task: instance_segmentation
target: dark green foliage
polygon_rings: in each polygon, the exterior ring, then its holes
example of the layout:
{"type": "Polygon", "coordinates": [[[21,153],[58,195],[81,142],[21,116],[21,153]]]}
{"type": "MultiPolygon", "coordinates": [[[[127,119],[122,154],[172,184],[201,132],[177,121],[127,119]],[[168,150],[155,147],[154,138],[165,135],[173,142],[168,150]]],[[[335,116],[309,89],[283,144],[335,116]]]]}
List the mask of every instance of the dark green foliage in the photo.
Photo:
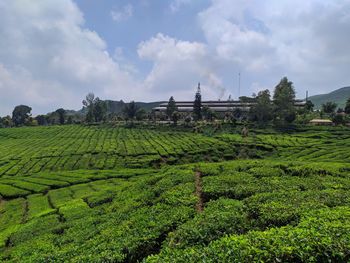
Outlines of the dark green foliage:
{"type": "Polygon", "coordinates": [[[15,107],[12,113],[12,120],[15,125],[18,126],[24,125],[27,121],[28,122],[32,108],[28,106],[24,105],[20,105],[15,107]]]}
{"type": "Polygon", "coordinates": [[[296,113],[294,105],[295,95],[295,91],[292,82],[287,79],[287,77],[283,77],[280,82],[275,88],[274,92],[273,101],[275,107],[274,112],[274,119],[275,123],[279,125],[283,125],[286,123],[290,123],[294,121],[296,116],[296,113]]]}
{"type": "Polygon", "coordinates": [[[55,113],[58,114],[59,120],[59,124],[63,125],[65,123],[66,111],[62,108],[60,108],[56,110],[55,113]]]}
{"type": "Polygon", "coordinates": [[[273,116],[273,108],[271,102],[269,90],[265,90],[259,92],[256,98],[256,105],[253,106],[250,110],[250,118],[254,121],[258,121],[256,122],[260,125],[266,125],[272,120],[273,116]]]}
{"type": "Polygon", "coordinates": [[[34,118],[37,120],[39,126],[40,125],[47,125],[48,123],[47,119],[45,115],[38,115],[34,118]]]}
{"type": "Polygon", "coordinates": [[[0,118],[0,127],[5,127],[3,128],[11,127],[13,126],[13,122],[10,116],[8,115],[2,118],[0,118]]]}
{"type": "Polygon", "coordinates": [[[333,102],[327,102],[323,104],[322,105],[322,111],[325,113],[330,114],[334,113],[337,107],[337,104],[333,102]]]}
{"type": "Polygon", "coordinates": [[[333,123],[336,125],[344,125],[346,122],[345,117],[340,113],[338,113],[334,115],[332,119],[333,123]]]}
{"type": "Polygon", "coordinates": [[[194,104],[193,109],[193,115],[195,120],[197,121],[202,119],[202,108],[201,95],[200,84],[198,84],[198,88],[196,93],[195,96],[194,104]]]}
{"type": "Polygon", "coordinates": [[[176,126],[178,121],[180,117],[180,116],[179,112],[175,111],[172,113],[172,114],[171,118],[173,122],[174,126],[176,126]]]}
{"type": "Polygon", "coordinates": [[[350,114],[350,98],[348,98],[346,102],[346,104],[344,110],[346,114],[350,114]]]}
{"type": "Polygon", "coordinates": [[[177,108],[175,100],[174,100],[173,96],[171,96],[168,102],[168,104],[166,110],[167,117],[172,120],[172,116],[175,111],[177,111],[177,108]]]}
{"type": "Polygon", "coordinates": [[[93,93],[89,93],[86,97],[86,99],[82,101],[83,105],[87,108],[86,121],[89,122],[93,122],[94,120],[94,107],[95,95],[93,93]]]}
{"type": "Polygon", "coordinates": [[[105,120],[107,112],[107,107],[105,101],[103,101],[98,98],[96,98],[94,104],[94,111],[93,109],[94,117],[96,122],[101,122],[105,120]]]}
{"type": "Polygon", "coordinates": [[[133,100],[131,102],[125,105],[122,111],[124,115],[127,120],[134,120],[136,117],[140,109],[133,100]]]}
{"type": "Polygon", "coordinates": [[[107,112],[107,106],[106,102],[101,100],[92,93],[89,93],[86,97],[86,99],[82,102],[84,106],[85,106],[87,110],[86,117],[86,121],[90,123],[91,122],[100,122],[105,120],[107,112]]]}
{"type": "Polygon", "coordinates": [[[136,116],[136,120],[140,121],[146,119],[147,115],[146,111],[145,110],[140,108],[136,113],[135,118],[136,116]]]}
{"type": "Polygon", "coordinates": [[[242,96],[238,98],[240,99],[239,100],[244,103],[251,103],[256,101],[255,98],[252,97],[242,96]]]}
{"type": "Polygon", "coordinates": [[[204,106],[202,109],[202,114],[205,119],[205,120],[209,121],[213,121],[213,120],[215,117],[216,116],[214,111],[209,108],[208,106],[204,106]]]}
{"type": "Polygon", "coordinates": [[[305,106],[305,110],[309,112],[312,112],[314,108],[314,105],[311,100],[307,100],[305,106]]]}

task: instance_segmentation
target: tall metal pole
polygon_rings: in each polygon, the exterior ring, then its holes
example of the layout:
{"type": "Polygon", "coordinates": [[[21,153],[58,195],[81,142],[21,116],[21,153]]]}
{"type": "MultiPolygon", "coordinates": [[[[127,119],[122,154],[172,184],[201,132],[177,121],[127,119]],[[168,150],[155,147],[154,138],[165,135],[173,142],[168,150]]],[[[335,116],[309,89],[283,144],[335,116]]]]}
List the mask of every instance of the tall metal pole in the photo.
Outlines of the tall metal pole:
{"type": "Polygon", "coordinates": [[[241,82],[240,77],[241,79],[241,74],[239,71],[239,79],[238,92],[238,99],[240,96],[240,89],[241,87],[240,86],[241,82]]]}

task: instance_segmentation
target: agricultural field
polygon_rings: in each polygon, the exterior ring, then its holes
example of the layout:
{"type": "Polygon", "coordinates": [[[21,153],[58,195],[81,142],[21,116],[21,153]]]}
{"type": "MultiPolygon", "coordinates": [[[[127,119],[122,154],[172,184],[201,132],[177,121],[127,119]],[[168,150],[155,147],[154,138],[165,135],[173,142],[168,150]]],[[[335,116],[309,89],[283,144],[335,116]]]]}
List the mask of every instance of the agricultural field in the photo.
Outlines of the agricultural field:
{"type": "Polygon", "coordinates": [[[274,132],[254,131],[245,139],[233,131],[207,136],[189,131],[159,131],[151,129],[93,126],[55,126],[47,127],[0,129],[0,262],[230,262],[348,262],[350,257],[350,132],[345,129],[310,129],[289,134],[283,134],[274,132]]]}
{"type": "Polygon", "coordinates": [[[120,167],[139,168],[160,164],[166,162],[171,162],[204,158],[222,158],[222,152],[231,157],[235,149],[229,147],[229,144],[217,139],[191,133],[175,132],[159,132],[155,130],[141,129],[130,129],[109,127],[67,126],[47,127],[0,129],[0,176],[11,176],[32,174],[44,171],[55,171],[85,169],[112,169],[120,167]]]}

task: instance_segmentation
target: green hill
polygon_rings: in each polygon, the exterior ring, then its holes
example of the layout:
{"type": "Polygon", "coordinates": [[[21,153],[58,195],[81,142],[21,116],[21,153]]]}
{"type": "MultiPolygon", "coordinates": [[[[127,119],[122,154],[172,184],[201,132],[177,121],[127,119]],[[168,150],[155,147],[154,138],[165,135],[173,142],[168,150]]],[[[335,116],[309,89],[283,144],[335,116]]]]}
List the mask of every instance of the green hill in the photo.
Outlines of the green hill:
{"type": "Polygon", "coordinates": [[[322,104],[327,102],[330,101],[335,102],[340,108],[344,108],[347,99],[350,98],[350,86],[346,87],[344,87],[331,92],[327,94],[316,95],[314,96],[309,97],[309,98],[313,103],[315,105],[315,109],[320,109],[322,104]]]}

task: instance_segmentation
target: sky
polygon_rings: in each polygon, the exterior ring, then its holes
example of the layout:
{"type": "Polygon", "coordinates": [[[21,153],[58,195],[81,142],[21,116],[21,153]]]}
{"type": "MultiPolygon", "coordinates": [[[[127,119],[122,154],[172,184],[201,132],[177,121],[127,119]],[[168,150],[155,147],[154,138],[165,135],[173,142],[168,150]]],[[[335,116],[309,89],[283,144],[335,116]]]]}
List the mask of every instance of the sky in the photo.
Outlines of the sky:
{"type": "Polygon", "coordinates": [[[11,113],[15,105],[23,104],[31,106],[34,115],[53,111],[60,107],[79,110],[87,93],[92,92],[102,99],[148,101],[168,100],[171,95],[177,100],[193,100],[197,86],[200,81],[203,100],[227,99],[230,94],[234,99],[241,95],[249,96],[265,89],[272,91],[282,77],[287,76],[294,84],[298,98],[304,98],[307,89],[310,95],[325,93],[350,85],[349,67],[350,63],[350,0],[147,0],[0,0],[0,117],[11,113]],[[239,72],[241,76],[241,83],[239,91],[239,72]]]}

